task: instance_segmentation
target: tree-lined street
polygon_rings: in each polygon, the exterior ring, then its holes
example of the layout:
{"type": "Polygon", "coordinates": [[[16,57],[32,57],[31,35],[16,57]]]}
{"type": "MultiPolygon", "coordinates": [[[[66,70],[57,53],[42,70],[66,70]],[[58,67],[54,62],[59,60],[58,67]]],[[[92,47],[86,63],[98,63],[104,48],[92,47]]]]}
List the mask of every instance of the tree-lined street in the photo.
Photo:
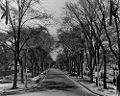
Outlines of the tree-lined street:
{"type": "MultiPolygon", "coordinates": [[[[35,91],[31,93],[31,90],[30,93],[22,94],[24,95],[18,95],[17,93],[17,96],[35,96],[33,95],[38,96],[69,96],[67,95],[72,96],[96,96],[96,94],[94,94],[89,91],[78,83],[73,80],[69,77],[68,76],[68,75],[58,69],[57,69],[51,68],[53,69],[49,69],[46,74],[44,79],[38,83],[38,85],[35,91]]],[[[14,94],[13,96],[15,96],[14,94]]]]}
{"type": "MultiPolygon", "coordinates": [[[[107,96],[108,94],[117,95],[120,93],[120,34],[120,9],[119,11],[120,0],[0,0],[0,13],[1,19],[0,26],[0,83],[4,88],[4,84],[8,83],[12,84],[11,88],[8,90],[25,89],[25,95],[29,95],[30,90],[32,89],[33,95],[41,94],[40,90],[44,90],[45,93],[49,91],[54,95],[58,92],[62,93],[66,95],[85,96],[89,96],[96,95],[97,92],[107,96]],[[37,85],[37,87],[33,89],[33,85],[37,85]],[[84,88],[80,85],[82,81],[84,88]],[[31,81],[35,81],[35,84],[31,81]],[[95,92],[96,94],[91,94],[95,92]],[[75,79],[73,80],[69,78],[75,79]],[[90,88],[86,88],[86,86],[90,88]],[[26,94],[26,90],[28,93],[26,94]],[[108,93],[106,94],[106,90],[108,93]],[[74,82],[77,81],[78,83],[74,82]],[[102,92],[105,94],[100,93],[102,92]]],[[[8,89],[1,88],[3,92],[8,89]]],[[[18,92],[13,94],[20,93],[18,92]]]]}

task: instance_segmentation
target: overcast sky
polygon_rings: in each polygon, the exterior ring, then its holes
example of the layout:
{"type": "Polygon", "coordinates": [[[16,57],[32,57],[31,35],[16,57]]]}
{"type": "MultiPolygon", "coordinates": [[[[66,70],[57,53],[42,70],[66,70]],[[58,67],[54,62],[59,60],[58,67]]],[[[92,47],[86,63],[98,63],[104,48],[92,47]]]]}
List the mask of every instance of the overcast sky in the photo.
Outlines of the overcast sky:
{"type": "MultiPolygon", "coordinates": [[[[65,2],[69,0],[43,0],[42,6],[43,6],[47,9],[49,13],[53,13],[51,14],[55,16],[53,17],[57,17],[55,18],[60,19],[60,15],[61,17],[63,10],[64,5],[65,7],[65,2]]],[[[54,36],[56,36],[56,33],[57,29],[59,26],[58,25],[56,26],[49,27],[49,29],[50,33],[54,36]]],[[[54,51],[51,53],[51,55],[53,59],[54,60],[55,60],[58,53],[54,51]]]]}
{"type": "Polygon", "coordinates": [[[43,0],[42,5],[43,6],[50,12],[54,14],[55,16],[59,16],[62,12],[62,8],[64,7],[65,3],[67,0],[43,0]]]}
{"type": "MultiPolygon", "coordinates": [[[[46,8],[48,12],[52,14],[55,18],[60,19],[61,14],[62,16],[63,10],[64,5],[65,7],[65,2],[69,0],[43,0],[42,2],[42,6],[46,8]]],[[[49,30],[51,34],[56,36],[56,29],[59,27],[57,26],[53,26],[49,28],[49,30]]]]}

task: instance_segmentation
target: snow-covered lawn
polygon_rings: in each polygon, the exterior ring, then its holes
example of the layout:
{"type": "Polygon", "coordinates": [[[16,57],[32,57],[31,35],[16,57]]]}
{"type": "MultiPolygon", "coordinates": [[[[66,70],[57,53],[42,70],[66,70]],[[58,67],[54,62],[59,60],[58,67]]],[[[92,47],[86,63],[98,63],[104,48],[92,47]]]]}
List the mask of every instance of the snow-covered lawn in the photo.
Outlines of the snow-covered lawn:
{"type": "Polygon", "coordinates": [[[59,90],[46,90],[48,91],[35,92],[22,94],[17,95],[19,94],[15,95],[6,95],[9,96],[80,96],[71,92],[59,90]]]}
{"type": "Polygon", "coordinates": [[[91,83],[89,82],[89,78],[85,77],[82,79],[83,78],[70,77],[72,78],[76,81],[83,85],[84,86],[88,88],[92,91],[96,93],[98,93],[105,96],[117,96],[116,93],[116,86],[113,85],[109,83],[107,83],[108,88],[106,89],[103,88],[102,81],[100,82],[101,86],[97,87],[95,83],[91,83]]]}
{"type": "Polygon", "coordinates": [[[3,83],[5,84],[0,84],[0,91],[4,91],[2,90],[10,88],[12,87],[12,83],[3,83]]]}

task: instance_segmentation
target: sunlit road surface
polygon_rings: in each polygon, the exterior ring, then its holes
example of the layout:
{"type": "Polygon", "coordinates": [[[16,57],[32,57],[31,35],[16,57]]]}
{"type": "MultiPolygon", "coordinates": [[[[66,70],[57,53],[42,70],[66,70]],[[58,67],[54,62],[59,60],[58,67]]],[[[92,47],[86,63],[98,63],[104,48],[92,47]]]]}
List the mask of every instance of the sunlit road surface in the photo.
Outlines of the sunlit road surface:
{"type": "MultiPolygon", "coordinates": [[[[24,94],[16,94],[16,95],[17,96],[97,96],[97,95],[92,93],[86,89],[76,82],[71,79],[63,72],[58,69],[50,69],[47,73],[45,79],[43,79],[42,83],[41,81],[37,89],[35,90],[30,91],[24,94]]],[[[11,96],[15,96],[15,95],[10,95],[11,96]]]]}

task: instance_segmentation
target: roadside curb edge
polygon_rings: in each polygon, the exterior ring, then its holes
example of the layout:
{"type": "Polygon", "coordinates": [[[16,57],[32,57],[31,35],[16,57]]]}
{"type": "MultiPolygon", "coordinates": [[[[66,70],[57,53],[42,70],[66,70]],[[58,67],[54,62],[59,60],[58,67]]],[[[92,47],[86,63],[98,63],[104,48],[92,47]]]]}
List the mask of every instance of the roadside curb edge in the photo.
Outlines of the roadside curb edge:
{"type": "MultiPolygon", "coordinates": [[[[93,91],[89,88],[80,82],[76,81],[77,82],[82,86],[91,92],[95,94],[100,96],[104,96],[104,95],[97,93],[93,91]]],[[[72,77],[71,79],[73,79],[75,81],[72,77]]]]}

